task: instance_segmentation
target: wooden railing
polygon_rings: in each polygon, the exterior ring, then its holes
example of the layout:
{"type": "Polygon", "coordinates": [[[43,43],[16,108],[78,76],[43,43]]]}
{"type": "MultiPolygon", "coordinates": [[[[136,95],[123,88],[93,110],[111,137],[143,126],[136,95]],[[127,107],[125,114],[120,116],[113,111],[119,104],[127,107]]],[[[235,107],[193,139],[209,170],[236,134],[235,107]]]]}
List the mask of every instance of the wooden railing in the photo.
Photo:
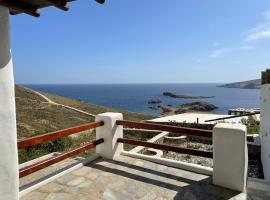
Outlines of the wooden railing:
{"type": "MultiPolygon", "coordinates": [[[[52,141],[57,139],[84,131],[102,126],[105,124],[101,121],[97,121],[99,122],[93,122],[79,126],[74,127],[45,134],[25,139],[19,140],[17,143],[18,148],[26,148],[30,146],[43,143],[48,141],[52,141]]],[[[61,161],[65,159],[84,152],[95,147],[96,146],[104,142],[104,139],[100,139],[84,144],[85,145],[79,147],[62,153],[58,155],[51,158],[40,161],[26,167],[22,168],[19,170],[19,174],[20,178],[47,167],[51,165],[61,161]]]]}
{"type": "Polygon", "coordinates": [[[132,121],[122,120],[117,120],[116,123],[117,125],[121,125],[126,127],[133,128],[143,129],[152,130],[167,131],[173,133],[175,133],[181,135],[189,135],[203,137],[212,138],[212,131],[208,130],[200,129],[188,128],[176,126],[165,125],[149,123],[136,122],[132,121]]]}
{"type": "MultiPolygon", "coordinates": [[[[212,138],[212,131],[200,129],[187,128],[183,127],[164,125],[148,123],[137,122],[131,121],[122,120],[118,120],[117,119],[116,124],[131,128],[143,129],[152,130],[166,131],[174,133],[181,135],[189,135],[203,137],[212,138]]],[[[162,150],[169,151],[186,154],[192,155],[209,158],[213,158],[213,152],[209,151],[204,151],[193,149],[174,146],[154,143],[141,141],[130,139],[123,138],[119,138],[116,142],[127,144],[142,146],[162,150]]]]}
{"type": "Polygon", "coordinates": [[[117,142],[127,144],[142,146],[157,149],[162,150],[175,152],[179,153],[192,155],[204,157],[209,158],[213,158],[213,152],[209,151],[204,151],[187,148],[184,148],[175,146],[160,144],[148,142],[146,142],[130,139],[123,138],[119,138],[117,141],[117,142]]]}
{"type": "Polygon", "coordinates": [[[103,125],[103,122],[101,121],[97,121],[99,122],[93,122],[86,124],[70,128],[57,131],[46,134],[36,136],[29,138],[18,140],[17,145],[19,149],[22,148],[24,148],[35,145],[36,144],[40,144],[48,141],[52,141],[57,139],[63,137],[74,134],[79,133],[86,130],[99,127],[103,125]]]}

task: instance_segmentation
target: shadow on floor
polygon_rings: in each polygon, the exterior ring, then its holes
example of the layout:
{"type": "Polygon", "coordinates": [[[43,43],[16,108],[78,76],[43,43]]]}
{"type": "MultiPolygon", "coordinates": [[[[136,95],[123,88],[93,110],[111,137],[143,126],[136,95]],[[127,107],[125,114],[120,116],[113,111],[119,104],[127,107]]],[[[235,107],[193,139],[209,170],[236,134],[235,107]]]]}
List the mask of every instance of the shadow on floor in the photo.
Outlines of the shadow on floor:
{"type": "Polygon", "coordinates": [[[211,183],[211,178],[209,177],[200,181],[196,181],[169,173],[158,171],[144,167],[119,161],[99,159],[90,164],[89,167],[102,171],[110,173],[145,183],[151,184],[160,187],[175,191],[177,192],[173,199],[177,200],[181,199],[182,200],[206,200],[210,199],[217,200],[223,200],[232,198],[236,196],[241,193],[224,188],[216,186],[211,183]],[[122,167],[121,169],[111,168],[113,167],[104,166],[98,163],[102,161],[105,161],[111,164],[114,164],[122,167]],[[166,179],[171,179],[185,183],[189,184],[183,187],[168,182],[166,179]],[[162,178],[155,179],[152,177],[150,178],[142,175],[146,172],[160,177],[162,178]],[[123,167],[128,169],[133,169],[139,171],[139,174],[135,174],[124,170],[123,167]]]}

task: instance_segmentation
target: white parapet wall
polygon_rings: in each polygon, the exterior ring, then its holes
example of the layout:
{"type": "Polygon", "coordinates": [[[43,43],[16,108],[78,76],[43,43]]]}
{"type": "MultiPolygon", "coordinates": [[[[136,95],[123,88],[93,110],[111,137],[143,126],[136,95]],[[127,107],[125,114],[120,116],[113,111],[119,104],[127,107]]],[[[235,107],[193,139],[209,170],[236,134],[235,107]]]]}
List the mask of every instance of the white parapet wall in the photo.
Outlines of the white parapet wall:
{"type": "Polygon", "coordinates": [[[11,55],[10,43],[9,22],[9,12],[8,8],[0,6],[0,139],[0,150],[1,154],[0,165],[0,200],[15,200],[19,199],[19,169],[18,164],[17,141],[16,121],[15,104],[15,97],[14,86],[13,69],[11,55]]]}
{"type": "Polygon", "coordinates": [[[127,151],[123,151],[121,154],[125,156],[147,160],[153,162],[167,166],[173,167],[185,170],[191,171],[197,173],[208,175],[212,175],[213,173],[213,169],[209,167],[203,166],[196,164],[179,161],[160,157],[145,155],[137,153],[127,151]]]}
{"type": "Polygon", "coordinates": [[[106,112],[108,113],[103,113],[96,116],[96,121],[103,121],[104,125],[96,129],[96,138],[97,140],[103,138],[104,142],[96,147],[96,153],[102,157],[105,158],[110,159],[114,159],[118,157],[121,153],[123,150],[123,145],[122,143],[118,143],[117,140],[119,138],[123,138],[123,126],[117,126],[116,124],[116,120],[122,120],[124,116],[120,113],[116,113],[106,112]]]}
{"type": "Polygon", "coordinates": [[[265,179],[269,180],[270,182],[270,84],[263,84],[261,88],[261,115],[260,124],[261,122],[260,128],[261,148],[261,160],[262,162],[264,175],[265,179]]]}
{"type": "Polygon", "coordinates": [[[213,130],[213,183],[219,186],[225,187],[234,190],[242,192],[246,190],[247,172],[248,164],[248,156],[246,136],[246,126],[239,124],[234,124],[220,123],[215,126],[213,130]]]}

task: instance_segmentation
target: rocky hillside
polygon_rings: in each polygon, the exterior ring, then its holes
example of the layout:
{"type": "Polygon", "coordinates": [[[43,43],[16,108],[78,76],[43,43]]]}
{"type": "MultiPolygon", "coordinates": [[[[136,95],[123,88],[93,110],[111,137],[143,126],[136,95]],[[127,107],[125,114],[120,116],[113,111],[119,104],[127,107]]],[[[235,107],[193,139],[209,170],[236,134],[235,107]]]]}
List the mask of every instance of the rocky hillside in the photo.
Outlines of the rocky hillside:
{"type": "Polygon", "coordinates": [[[233,88],[248,89],[260,89],[261,85],[261,80],[259,79],[254,79],[256,80],[252,80],[240,82],[231,83],[218,86],[219,87],[233,88]]]}
{"type": "MultiPolygon", "coordinates": [[[[61,106],[55,105],[49,103],[44,99],[31,91],[21,87],[16,86],[16,102],[17,118],[18,138],[29,137],[34,135],[43,134],[51,131],[58,130],[82,124],[90,122],[94,120],[94,118],[90,116],[65,108],[61,106]]],[[[123,113],[125,119],[139,121],[143,120],[152,119],[152,116],[136,113],[126,111],[122,110],[109,108],[75,100],[63,97],[50,94],[42,93],[48,97],[55,102],[81,109],[90,113],[96,114],[104,112],[119,112],[123,113]]]]}

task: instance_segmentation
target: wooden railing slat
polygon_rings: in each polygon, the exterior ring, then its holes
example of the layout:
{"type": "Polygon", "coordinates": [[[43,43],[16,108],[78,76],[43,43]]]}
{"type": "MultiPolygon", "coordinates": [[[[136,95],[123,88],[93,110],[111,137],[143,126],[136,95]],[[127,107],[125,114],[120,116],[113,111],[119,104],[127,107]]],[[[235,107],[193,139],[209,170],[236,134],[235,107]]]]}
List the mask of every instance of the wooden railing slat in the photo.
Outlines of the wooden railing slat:
{"type": "Polygon", "coordinates": [[[182,135],[190,135],[202,137],[212,138],[212,131],[202,129],[198,129],[182,127],[166,125],[163,125],[151,123],[146,123],[138,122],[123,120],[117,120],[116,123],[118,125],[122,125],[131,128],[146,129],[151,130],[155,130],[166,131],[174,133],[178,133],[182,135]]]}
{"type": "Polygon", "coordinates": [[[101,121],[97,121],[99,122],[93,122],[86,124],[70,128],[49,133],[41,135],[36,136],[29,138],[18,140],[17,144],[18,148],[25,148],[34,145],[43,143],[48,141],[52,141],[57,139],[63,137],[77,133],[94,128],[95,128],[99,127],[103,125],[103,122],[101,121]]]}
{"type": "Polygon", "coordinates": [[[209,158],[213,158],[213,152],[208,151],[204,151],[187,148],[184,148],[175,146],[160,144],[148,142],[146,142],[135,140],[123,138],[119,138],[117,141],[117,142],[122,143],[134,145],[147,147],[161,150],[170,151],[179,153],[192,155],[204,157],[209,158]]]}
{"type": "Polygon", "coordinates": [[[47,167],[51,165],[61,161],[65,159],[73,156],[84,152],[88,150],[93,148],[99,144],[103,143],[104,141],[104,139],[98,139],[100,140],[96,140],[90,143],[88,143],[82,146],[72,150],[62,153],[61,154],[56,156],[33,164],[24,168],[20,169],[19,174],[20,178],[28,175],[42,169],[47,167]]]}

